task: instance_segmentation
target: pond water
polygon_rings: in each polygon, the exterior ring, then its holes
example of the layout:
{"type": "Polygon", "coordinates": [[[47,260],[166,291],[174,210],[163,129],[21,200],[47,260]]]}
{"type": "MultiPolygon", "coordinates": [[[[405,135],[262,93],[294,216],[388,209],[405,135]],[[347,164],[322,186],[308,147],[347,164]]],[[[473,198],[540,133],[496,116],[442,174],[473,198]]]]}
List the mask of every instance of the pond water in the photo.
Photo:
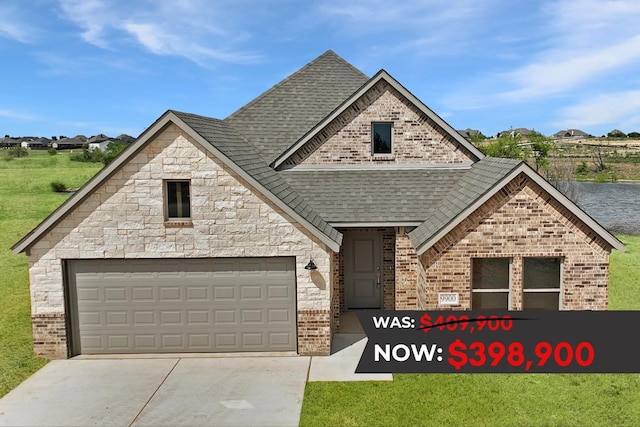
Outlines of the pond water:
{"type": "Polygon", "coordinates": [[[640,183],[605,183],[577,182],[577,204],[587,213],[612,233],[619,233],[640,235],[640,183]]]}

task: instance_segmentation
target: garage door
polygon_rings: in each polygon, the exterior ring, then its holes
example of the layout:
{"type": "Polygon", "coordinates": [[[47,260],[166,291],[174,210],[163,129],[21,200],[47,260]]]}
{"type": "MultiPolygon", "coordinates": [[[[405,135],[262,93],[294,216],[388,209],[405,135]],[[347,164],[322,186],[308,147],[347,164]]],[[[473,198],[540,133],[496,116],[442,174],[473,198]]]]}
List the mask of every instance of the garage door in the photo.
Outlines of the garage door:
{"type": "Polygon", "coordinates": [[[235,258],[221,259],[94,260],[67,261],[72,319],[72,354],[78,354],[277,351],[296,350],[295,258],[235,258]]]}

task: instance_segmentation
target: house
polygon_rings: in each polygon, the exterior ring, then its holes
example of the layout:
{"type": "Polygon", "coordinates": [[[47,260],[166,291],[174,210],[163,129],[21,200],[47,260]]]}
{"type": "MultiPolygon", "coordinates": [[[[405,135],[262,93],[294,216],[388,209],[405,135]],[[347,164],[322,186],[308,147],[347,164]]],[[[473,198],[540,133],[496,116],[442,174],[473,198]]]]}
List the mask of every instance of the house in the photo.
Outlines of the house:
{"type": "Polygon", "coordinates": [[[624,245],[523,162],[486,157],[383,69],[370,79],[330,50],[223,120],[168,110],[126,150],[13,247],[13,252],[28,254],[35,353],[54,359],[83,354],[269,351],[305,355],[328,355],[333,333],[340,331],[340,314],[349,309],[378,308],[393,310],[481,309],[607,310],[610,251],[624,245]],[[440,305],[439,294],[456,294],[457,305],[440,305]]]}
{"type": "Polygon", "coordinates": [[[515,129],[505,130],[497,133],[497,137],[499,138],[503,136],[513,137],[520,136],[525,138],[532,134],[533,131],[526,128],[517,128],[515,129]]]}
{"type": "Polygon", "coordinates": [[[558,139],[575,138],[573,139],[587,138],[590,136],[585,132],[579,129],[567,129],[565,130],[561,130],[557,132],[553,135],[554,138],[558,139]]]}

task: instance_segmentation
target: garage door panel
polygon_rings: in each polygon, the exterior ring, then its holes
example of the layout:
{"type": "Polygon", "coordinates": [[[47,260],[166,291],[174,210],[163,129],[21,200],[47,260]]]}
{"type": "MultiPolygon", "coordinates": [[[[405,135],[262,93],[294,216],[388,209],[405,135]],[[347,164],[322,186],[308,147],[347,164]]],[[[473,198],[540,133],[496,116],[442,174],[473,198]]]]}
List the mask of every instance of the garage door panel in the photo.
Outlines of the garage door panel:
{"type": "Polygon", "coordinates": [[[148,260],[100,260],[68,261],[77,308],[77,352],[85,354],[128,353],[273,351],[290,351],[296,348],[295,283],[295,263],[293,258],[254,258],[248,259],[148,260]]]}

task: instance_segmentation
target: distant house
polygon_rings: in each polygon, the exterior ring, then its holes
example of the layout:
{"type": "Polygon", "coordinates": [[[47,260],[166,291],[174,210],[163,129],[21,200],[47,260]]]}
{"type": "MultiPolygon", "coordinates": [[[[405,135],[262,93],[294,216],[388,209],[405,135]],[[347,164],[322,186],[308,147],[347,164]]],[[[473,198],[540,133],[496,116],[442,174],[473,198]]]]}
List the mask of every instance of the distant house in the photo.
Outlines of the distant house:
{"type": "Polygon", "coordinates": [[[122,134],[115,138],[106,137],[104,134],[100,134],[89,139],[88,142],[88,149],[91,151],[98,147],[102,152],[106,151],[110,143],[123,143],[126,145],[130,145],[136,139],[126,134],[122,134]]]}
{"type": "Polygon", "coordinates": [[[59,150],[66,149],[77,149],[81,148],[87,142],[76,137],[72,138],[62,137],[56,141],[53,141],[51,144],[52,147],[59,150]]]}
{"type": "Polygon", "coordinates": [[[557,139],[573,138],[577,139],[582,138],[586,138],[590,136],[590,135],[583,131],[579,129],[567,129],[565,130],[561,130],[552,135],[554,136],[553,137],[557,139]]]}
{"type": "Polygon", "coordinates": [[[125,134],[121,134],[115,138],[116,140],[121,141],[128,145],[135,141],[135,138],[129,135],[125,134]]]}
{"type": "Polygon", "coordinates": [[[471,140],[471,138],[475,136],[482,135],[482,133],[480,130],[467,128],[468,129],[462,130],[458,130],[458,134],[459,133],[464,137],[469,140],[471,140]]]}
{"type": "Polygon", "coordinates": [[[503,136],[507,136],[514,137],[519,135],[523,137],[529,136],[529,135],[533,133],[533,131],[525,128],[517,128],[515,129],[511,129],[500,132],[497,135],[498,138],[503,136]]]}
{"type": "Polygon", "coordinates": [[[113,140],[111,139],[105,139],[98,142],[89,142],[88,145],[88,150],[91,151],[95,150],[97,148],[101,150],[102,152],[106,151],[108,146],[113,140]]]}

